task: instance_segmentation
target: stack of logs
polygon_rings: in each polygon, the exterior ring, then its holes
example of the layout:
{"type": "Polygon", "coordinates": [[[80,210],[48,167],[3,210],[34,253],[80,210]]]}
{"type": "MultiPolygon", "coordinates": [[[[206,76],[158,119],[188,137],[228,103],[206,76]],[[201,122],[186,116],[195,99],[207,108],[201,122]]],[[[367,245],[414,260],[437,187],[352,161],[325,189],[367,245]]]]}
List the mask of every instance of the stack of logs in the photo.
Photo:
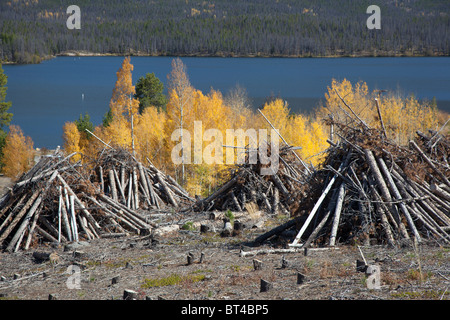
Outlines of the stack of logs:
{"type": "Polygon", "coordinates": [[[395,246],[412,240],[420,242],[426,239],[442,243],[450,243],[450,194],[449,137],[433,131],[428,136],[418,131],[415,139],[410,141],[409,146],[402,147],[387,138],[385,131],[369,128],[364,122],[352,126],[331,120],[340,142],[329,141],[331,145],[321,169],[312,175],[305,197],[301,200],[297,210],[291,213],[295,218],[257,238],[255,242],[260,243],[287,230],[294,230],[297,235],[289,245],[293,247],[307,247],[312,244],[333,246],[337,243],[375,243],[395,246]]]}
{"type": "Polygon", "coordinates": [[[272,175],[261,175],[261,169],[262,165],[258,159],[257,163],[252,164],[247,160],[244,164],[232,169],[229,180],[222,185],[207,198],[198,200],[194,206],[194,210],[199,211],[212,211],[216,210],[221,211],[229,210],[234,211],[244,211],[248,204],[256,205],[267,212],[274,214],[286,214],[297,209],[300,198],[304,197],[302,190],[308,180],[307,168],[301,160],[293,148],[288,146],[280,148],[278,171],[272,175]]]}
{"type": "Polygon", "coordinates": [[[37,243],[44,241],[53,242],[66,242],[127,235],[131,232],[137,234],[149,233],[156,225],[149,221],[142,209],[153,206],[157,208],[170,206],[177,207],[183,203],[179,199],[189,199],[186,192],[173,181],[153,166],[144,167],[126,151],[103,150],[96,159],[94,166],[83,165],[79,162],[69,161],[75,154],[64,156],[62,152],[56,151],[53,155],[42,157],[38,163],[18,180],[10,191],[0,199],[0,243],[6,251],[15,252],[21,248],[25,250],[37,243]],[[108,173],[104,177],[103,172],[108,173]]]}
{"type": "Polygon", "coordinates": [[[163,209],[167,207],[174,208],[189,206],[190,203],[194,201],[189,195],[187,191],[182,187],[170,176],[165,174],[148,161],[148,165],[144,166],[125,149],[105,149],[95,161],[93,170],[90,176],[90,180],[97,185],[99,189],[115,201],[120,203],[126,206],[130,209],[163,209]]]}

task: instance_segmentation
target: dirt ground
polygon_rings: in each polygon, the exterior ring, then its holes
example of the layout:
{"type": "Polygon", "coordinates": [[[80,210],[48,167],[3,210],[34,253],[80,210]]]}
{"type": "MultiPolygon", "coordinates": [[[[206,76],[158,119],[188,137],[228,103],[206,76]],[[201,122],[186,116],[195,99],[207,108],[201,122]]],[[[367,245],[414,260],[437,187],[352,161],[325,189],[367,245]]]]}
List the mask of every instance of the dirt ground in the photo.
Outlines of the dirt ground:
{"type": "Polygon", "coordinates": [[[450,248],[431,243],[421,245],[417,248],[406,245],[400,248],[389,248],[378,245],[365,246],[341,245],[332,250],[311,250],[292,253],[251,254],[243,256],[239,252],[274,248],[269,242],[257,247],[250,246],[253,239],[280,222],[270,217],[262,228],[246,228],[239,236],[221,237],[219,232],[202,233],[196,229],[188,231],[181,229],[162,236],[131,236],[119,238],[93,240],[63,245],[46,245],[15,253],[0,252],[0,300],[47,300],[51,297],[58,300],[123,300],[124,290],[135,290],[138,299],[155,300],[371,300],[450,300],[450,248]],[[381,287],[377,289],[367,289],[368,275],[356,270],[356,260],[364,260],[369,264],[379,265],[381,272],[381,287]],[[40,261],[34,258],[34,252],[55,253],[50,260],[40,261]],[[267,292],[261,292],[261,279],[268,281],[272,286],[267,292]],[[262,270],[254,270],[253,259],[262,261],[262,270]],[[303,283],[297,285],[298,273],[304,276],[303,283]],[[187,264],[187,257],[190,252],[193,256],[193,263],[187,264]]]}

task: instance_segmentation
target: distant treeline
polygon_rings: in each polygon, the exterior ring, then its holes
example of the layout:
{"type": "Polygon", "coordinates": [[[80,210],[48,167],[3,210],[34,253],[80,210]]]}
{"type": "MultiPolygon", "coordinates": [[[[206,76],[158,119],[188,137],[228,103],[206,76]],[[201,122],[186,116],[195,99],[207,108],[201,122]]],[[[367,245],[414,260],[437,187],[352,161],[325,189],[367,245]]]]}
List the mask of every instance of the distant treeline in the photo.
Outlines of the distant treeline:
{"type": "Polygon", "coordinates": [[[349,0],[345,1],[327,0],[160,0],[107,0],[6,0],[0,2],[0,60],[34,64],[47,57],[72,51],[107,54],[244,56],[339,56],[450,55],[450,13],[448,0],[376,0],[349,0]],[[372,3],[381,7],[381,30],[369,30],[365,24],[370,15],[365,12],[372,3]],[[65,26],[69,15],[65,11],[73,3],[81,8],[81,30],[70,30],[65,26]]]}

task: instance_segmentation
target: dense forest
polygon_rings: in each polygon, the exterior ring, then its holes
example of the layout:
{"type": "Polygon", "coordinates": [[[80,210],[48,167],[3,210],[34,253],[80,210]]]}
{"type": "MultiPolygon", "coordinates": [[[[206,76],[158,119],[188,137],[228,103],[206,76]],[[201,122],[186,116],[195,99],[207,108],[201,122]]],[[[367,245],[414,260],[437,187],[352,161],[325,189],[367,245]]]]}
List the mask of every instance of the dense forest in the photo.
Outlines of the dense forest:
{"type": "Polygon", "coordinates": [[[381,29],[367,29],[366,22],[370,15],[366,13],[367,7],[375,3],[367,0],[349,0],[345,1],[321,0],[155,0],[108,1],[84,0],[70,1],[66,0],[12,0],[0,2],[0,62],[36,63],[45,58],[72,51],[105,54],[240,56],[287,56],[308,57],[339,56],[450,55],[450,24],[448,0],[380,0],[376,1],[381,10],[381,29]],[[81,29],[68,30],[66,22],[70,15],[65,12],[71,4],[79,5],[81,12],[81,29]]]}

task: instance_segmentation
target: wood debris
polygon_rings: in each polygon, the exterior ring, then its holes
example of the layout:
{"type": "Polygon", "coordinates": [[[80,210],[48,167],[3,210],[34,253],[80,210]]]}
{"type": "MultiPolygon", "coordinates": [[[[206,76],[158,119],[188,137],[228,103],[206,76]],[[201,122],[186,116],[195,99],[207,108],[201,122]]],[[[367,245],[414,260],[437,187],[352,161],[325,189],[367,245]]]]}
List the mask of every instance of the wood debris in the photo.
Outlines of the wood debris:
{"type": "Polygon", "coordinates": [[[287,146],[280,149],[279,154],[279,164],[277,173],[272,175],[261,175],[261,171],[262,165],[258,159],[257,163],[252,164],[247,161],[243,164],[232,169],[230,179],[209,196],[207,198],[198,200],[194,206],[194,210],[199,211],[211,211],[215,210],[224,211],[228,210],[235,211],[245,211],[249,205],[256,205],[257,209],[262,209],[269,213],[277,214],[282,213],[286,214],[297,209],[297,205],[303,196],[302,190],[308,180],[308,174],[304,169],[304,164],[299,162],[291,147],[287,146]]]}
{"type": "Polygon", "coordinates": [[[157,225],[149,220],[145,213],[146,208],[173,208],[177,209],[191,201],[186,191],[182,188],[170,177],[165,175],[151,164],[145,167],[126,151],[112,149],[102,151],[91,164],[83,165],[79,162],[74,163],[70,161],[74,154],[66,156],[58,150],[51,156],[42,157],[38,163],[18,180],[10,191],[0,199],[0,243],[6,251],[15,252],[22,248],[26,250],[32,246],[43,241],[55,243],[66,242],[74,242],[118,235],[150,233],[157,225]]]}
{"type": "Polygon", "coordinates": [[[258,237],[255,242],[260,243],[276,235],[289,228],[295,228],[297,235],[289,245],[293,247],[307,247],[313,243],[319,246],[335,246],[338,242],[343,243],[386,244],[394,246],[411,241],[419,242],[429,240],[444,243],[450,243],[450,168],[449,137],[430,130],[430,136],[417,131],[417,137],[406,147],[400,146],[388,139],[384,131],[370,128],[365,123],[352,119],[347,123],[340,123],[330,119],[340,141],[332,142],[322,167],[312,175],[304,197],[300,199],[296,211],[291,212],[294,219],[258,237]]]}

